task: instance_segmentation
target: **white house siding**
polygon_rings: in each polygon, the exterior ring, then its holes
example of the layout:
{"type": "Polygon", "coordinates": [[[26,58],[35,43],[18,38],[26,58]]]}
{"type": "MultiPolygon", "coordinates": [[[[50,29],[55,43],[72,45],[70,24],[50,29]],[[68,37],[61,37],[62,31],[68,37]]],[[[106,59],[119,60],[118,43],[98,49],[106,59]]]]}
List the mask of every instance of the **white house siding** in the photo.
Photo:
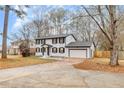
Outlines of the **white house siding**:
{"type": "MultiPolygon", "coordinates": [[[[67,36],[65,39],[65,43],[61,44],[59,42],[59,38],[57,38],[57,44],[52,44],[52,39],[47,39],[45,40],[46,44],[51,45],[52,45],[52,46],[49,51],[49,56],[57,56],[64,57],[68,57],[68,49],[64,47],[71,42],[75,42],[75,40],[73,36],[71,35],[67,36]],[[61,47],[65,48],[65,53],[59,53],[59,48],[61,47]],[[58,49],[57,53],[52,53],[52,47],[56,47],[58,49]]],[[[42,56],[42,52],[36,52],[36,56],[42,56]]],[[[41,47],[42,44],[36,44],[36,48],[42,48],[42,45],[41,47]]]]}
{"type": "MultiPolygon", "coordinates": [[[[52,40],[49,40],[49,44],[53,46],[50,48],[50,56],[60,56],[60,57],[64,57],[66,55],[66,49],[65,49],[65,53],[59,53],[59,49],[61,47],[65,48],[65,43],[61,44],[60,43],[57,43],[57,44],[52,44],[52,40]],[[58,49],[57,51],[57,53],[52,53],[52,48],[55,47],[58,49]],[[51,44],[50,44],[50,41],[51,41],[51,44]]],[[[57,39],[57,42],[59,42],[59,39],[57,39]]],[[[48,43],[45,43],[48,44],[48,43]]]]}
{"type": "MultiPolygon", "coordinates": [[[[75,54],[80,56],[79,53],[80,55],[80,51],[81,51],[84,49],[86,49],[86,57],[88,58],[92,58],[93,52],[93,46],[89,47],[79,48],[66,48],[64,47],[67,45],[72,42],[76,42],[76,41],[72,35],[70,35],[65,38],[65,43],[61,44],[60,45],[58,37],[57,39],[57,44],[52,44],[52,39],[47,39],[45,40],[46,44],[51,45],[53,46],[51,48],[50,46],[49,52],[49,56],[54,56],[58,57],[56,56],[63,57],[69,57],[69,49],[74,49],[77,50],[75,49],[80,50],[75,52],[75,54]],[[59,48],[61,47],[65,48],[65,50],[65,52],[63,53],[59,53],[59,48]],[[58,53],[52,53],[52,48],[55,47],[58,49],[57,52],[58,53]]],[[[36,52],[36,56],[43,56],[42,53],[43,52],[36,52]]],[[[41,50],[42,46],[41,45],[43,44],[36,44],[36,48],[40,48],[41,50]]],[[[84,54],[83,52],[82,54],[84,54]]]]}
{"type": "Polygon", "coordinates": [[[65,42],[66,40],[66,45],[67,45],[72,42],[75,42],[76,41],[72,35],[70,35],[66,37],[65,42]]]}
{"type": "Polygon", "coordinates": [[[38,52],[36,52],[36,56],[43,56],[42,53],[38,52]]]}
{"type": "Polygon", "coordinates": [[[87,58],[91,58],[91,49],[89,48],[87,48],[87,58]]]}

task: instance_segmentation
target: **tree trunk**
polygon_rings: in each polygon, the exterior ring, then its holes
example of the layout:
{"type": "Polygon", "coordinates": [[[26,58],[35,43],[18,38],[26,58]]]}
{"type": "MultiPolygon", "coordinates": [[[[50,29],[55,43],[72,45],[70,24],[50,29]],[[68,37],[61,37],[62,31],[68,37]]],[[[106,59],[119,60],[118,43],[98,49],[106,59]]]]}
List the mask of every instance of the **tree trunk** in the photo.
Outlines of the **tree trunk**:
{"type": "Polygon", "coordinates": [[[2,58],[7,58],[7,34],[8,26],[8,22],[9,10],[9,6],[7,5],[6,4],[5,9],[4,13],[5,11],[4,20],[4,25],[3,34],[2,47],[2,58]]]}
{"type": "Polygon", "coordinates": [[[119,65],[118,60],[118,38],[116,24],[117,20],[116,19],[116,6],[110,5],[109,8],[110,12],[109,10],[110,14],[110,18],[111,20],[110,27],[112,35],[111,38],[112,38],[111,49],[111,54],[110,61],[110,65],[113,66],[119,65]]]}
{"type": "Polygon", "coordinates": [[[118,49],[116,45],[113,45],[113,49],[111,50],[110,61],[110,65],[113,66],[119,65],[118,60],[118,49]]]}

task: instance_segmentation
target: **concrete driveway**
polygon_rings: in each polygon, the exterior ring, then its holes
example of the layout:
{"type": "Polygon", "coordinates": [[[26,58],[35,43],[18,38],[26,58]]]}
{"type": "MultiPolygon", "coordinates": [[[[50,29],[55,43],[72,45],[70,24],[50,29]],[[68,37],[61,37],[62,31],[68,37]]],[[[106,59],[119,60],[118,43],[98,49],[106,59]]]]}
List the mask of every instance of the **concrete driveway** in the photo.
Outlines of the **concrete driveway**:
{"type": "Polygon", "coordinates": [[[4,87],[11,88],[9,87],[15,88],[19,87],[20,88],[40,88],[45,87],[43,88],[48,88],[55,87],[53,88],[77,87],[124,87],[124,73],[112,73],[93,71],[79,70],[74,68],[72,65],[73,64],[84,61],[81,59],[65,59],[58,62],[44,64],[29,66],[24,67],[16,68],[1,70],[0,71],[0,87],[4,87]]]}

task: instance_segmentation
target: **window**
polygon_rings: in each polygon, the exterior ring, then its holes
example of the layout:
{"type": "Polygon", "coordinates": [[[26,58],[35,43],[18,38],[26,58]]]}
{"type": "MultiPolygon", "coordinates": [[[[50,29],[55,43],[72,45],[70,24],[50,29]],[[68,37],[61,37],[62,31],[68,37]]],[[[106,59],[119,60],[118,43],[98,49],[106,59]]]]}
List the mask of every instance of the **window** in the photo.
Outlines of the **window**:
{"type": "Polygon", "coordinates": [[[59,43],[61,43],[61,44],[65,42],[65,38],[59,38],[59,43]]]}
{"type": "Polygon", "coordinates": [[[52,44],[56,44],[57,42],[57,38],[53,38],[52,40],[52,44]]]}
{"type": "Polygon", "coordinates": [[[41,44],[45,44],[45,40],[43,38],[41,41],[41,44]]]}
{"type": "Polygon", "coordinates": [[[37,39],[36,42],[36,44],[40,44],[40,40],[37,39]]]}
{"type": "Polygon", "coordinates": [[[55,48],[52,48],[52,52],[55,53],[57,53],[57,48],[53,47],[55,48]]]}
{"type": "MultiPolygon", "coordinates": [[[[36,43],[37,45],[37,41],[36,39],[36,43]]],[[[36,50],[37,50],[37,49],[36,48],[36,50]]]]}
{"type": "Polygon", "coordinates": [[[59,47],[59,53],[65,53],[65,48],[61,47],[60,49],[59,47]]]}
{"type": "Polygon", "coordinates": [[[40,52],[40,48],[36,48],[36,52],[40,52]]]}

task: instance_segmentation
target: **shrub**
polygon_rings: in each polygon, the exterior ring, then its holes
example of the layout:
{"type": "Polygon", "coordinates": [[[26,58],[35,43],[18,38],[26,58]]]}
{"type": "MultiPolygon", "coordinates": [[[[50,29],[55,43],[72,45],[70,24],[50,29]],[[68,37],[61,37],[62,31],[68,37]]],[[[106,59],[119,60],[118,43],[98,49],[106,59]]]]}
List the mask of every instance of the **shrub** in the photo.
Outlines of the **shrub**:
{"type": "Polygon", "coordinates": [[[20,52],[21,53],[23,57],[27,57],[30,56],[30,50],[27,46],[27,45],[23,43],[19,46],[20,52]]]}

